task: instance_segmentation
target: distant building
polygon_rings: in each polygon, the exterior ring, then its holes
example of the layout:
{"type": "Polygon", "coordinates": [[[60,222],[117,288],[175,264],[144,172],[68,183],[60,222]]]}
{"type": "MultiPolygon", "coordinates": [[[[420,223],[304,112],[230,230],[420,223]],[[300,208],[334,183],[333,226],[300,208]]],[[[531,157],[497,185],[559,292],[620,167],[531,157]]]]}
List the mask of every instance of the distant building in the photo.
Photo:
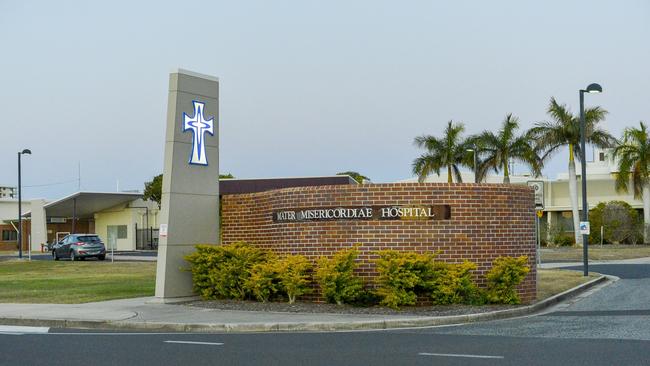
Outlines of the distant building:
{"type": "Polygon", "coordinates": [[[12,199],[17,198],[17,189],[16,187],[4,186],[0,186],[0,199],[12,199]]]}

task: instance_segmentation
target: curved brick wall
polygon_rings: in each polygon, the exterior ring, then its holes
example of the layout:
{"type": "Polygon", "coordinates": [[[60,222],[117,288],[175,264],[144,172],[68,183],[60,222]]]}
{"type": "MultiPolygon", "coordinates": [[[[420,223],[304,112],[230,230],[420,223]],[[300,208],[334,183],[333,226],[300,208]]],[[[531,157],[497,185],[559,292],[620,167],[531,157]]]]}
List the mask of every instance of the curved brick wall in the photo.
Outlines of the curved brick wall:
{"type": "Polygon", "coordinates": [[[260,247],[282,253],[302,254],[312,259],[322,255],[329,255],[356,242],[361,244],[361,275],[369,279],[374,275],[372,259],[376,258],[372,251],[383,249],[409,250],[421,252],[436,251],[438,259],[450,262],[461,262],[466,259],[478,264],[478,282],[482,284],[482,276],[490,267],[493,260],[499,256],[528,256],[531,271],[519,289],[524,302],[534,301],[536,290],[536,273],[535,269],[536,251],[533,190],[525,186],[494,184],[465,184],[409,183],[405,184],[381,184],[305,187],[274,190],[260,193],[228,195],[222,197],[222,240],[225,244],[240,241],[245,241],[260,247]],[[279,210],[327,207],[388,206],[392,205],[413,206],[450,205],[452,218],[444,220],[357,220],[274,222],[273,213],[279,210]]]}

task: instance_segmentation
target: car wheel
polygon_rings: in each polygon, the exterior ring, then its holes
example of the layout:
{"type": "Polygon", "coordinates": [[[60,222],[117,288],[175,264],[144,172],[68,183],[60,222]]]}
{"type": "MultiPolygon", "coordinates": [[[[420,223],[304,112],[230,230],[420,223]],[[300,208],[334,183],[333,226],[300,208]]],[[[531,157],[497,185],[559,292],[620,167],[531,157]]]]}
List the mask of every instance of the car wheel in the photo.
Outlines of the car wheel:
{"type": "Polygon", "coordinates": [[[59,259],[59,258],[55,250],[52,251],[52,256],[55,261],[58,261],[59,259]]]}
{"type": "Polygon", "coordinates": [[[71,251],[70,254],[70,261],[74,261],[78,258],[75,255],[74,251],[71,251]]]}
{"type": "Polygon", "coordinates": [[[104,261],[105,259],[105,255],[101,255],[96,258],[100,261],[104,261]]]}

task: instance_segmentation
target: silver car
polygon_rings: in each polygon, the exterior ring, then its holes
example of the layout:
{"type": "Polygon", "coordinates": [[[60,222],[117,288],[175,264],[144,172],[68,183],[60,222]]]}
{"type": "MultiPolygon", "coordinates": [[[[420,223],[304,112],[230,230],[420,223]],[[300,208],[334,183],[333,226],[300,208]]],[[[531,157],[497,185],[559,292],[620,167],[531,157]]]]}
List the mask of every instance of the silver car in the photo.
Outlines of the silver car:
{"type": "Polygon", "coordinates": [[[54,260],[58,260],[61,258],[68,258],[72,261],[95,257],[99,260],[105,260],[106,250],[104,245],[98,235],[94,234],[70,234],[54,245],[52,249],[52,256],[54,260]]]}

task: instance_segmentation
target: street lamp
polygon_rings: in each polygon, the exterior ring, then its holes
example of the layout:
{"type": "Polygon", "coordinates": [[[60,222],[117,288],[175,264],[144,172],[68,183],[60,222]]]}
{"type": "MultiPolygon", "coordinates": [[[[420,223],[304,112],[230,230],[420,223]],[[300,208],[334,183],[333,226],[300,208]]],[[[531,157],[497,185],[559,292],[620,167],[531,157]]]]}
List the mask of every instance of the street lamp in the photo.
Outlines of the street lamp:
{"type": "Polygon", "coordinates": [[[476,149],[474,148],[472,149],[466,149],[467,152],[471,152],[473,153],[473,157],[474,175],[474,183],[478,183],[477,166],[477,158],[476,149]]]}
{"type": "MultiPolygon", "coordinates": [[[[580,147],[581,151],[580,154],[581,164],[582,202],[582,216],[583,222],[588,222],[588,217],[587,189],[586,178],[586,159],[585,142],[586,138],[585,131],[586,127],[584,107],[584,93],[602,93],[602,88],[599,84],[593,83],[588,85],[586,89],[579,91],[580,105],[580,147]]],[[[583,275],[588,277],[588,235],[583,233],[583,275]]]]}
{"type": "MultiPolygon", "coordinates": [[[[22,205],[21,188],[21,155],[26,154],[31,155],[31,150],[25,149],[18,153],[18,234],[19,258],[22,259],[22,210],[21,203],[22,205]]],[[[31,251],[31,248],[27,249],[31,251]]]]}

